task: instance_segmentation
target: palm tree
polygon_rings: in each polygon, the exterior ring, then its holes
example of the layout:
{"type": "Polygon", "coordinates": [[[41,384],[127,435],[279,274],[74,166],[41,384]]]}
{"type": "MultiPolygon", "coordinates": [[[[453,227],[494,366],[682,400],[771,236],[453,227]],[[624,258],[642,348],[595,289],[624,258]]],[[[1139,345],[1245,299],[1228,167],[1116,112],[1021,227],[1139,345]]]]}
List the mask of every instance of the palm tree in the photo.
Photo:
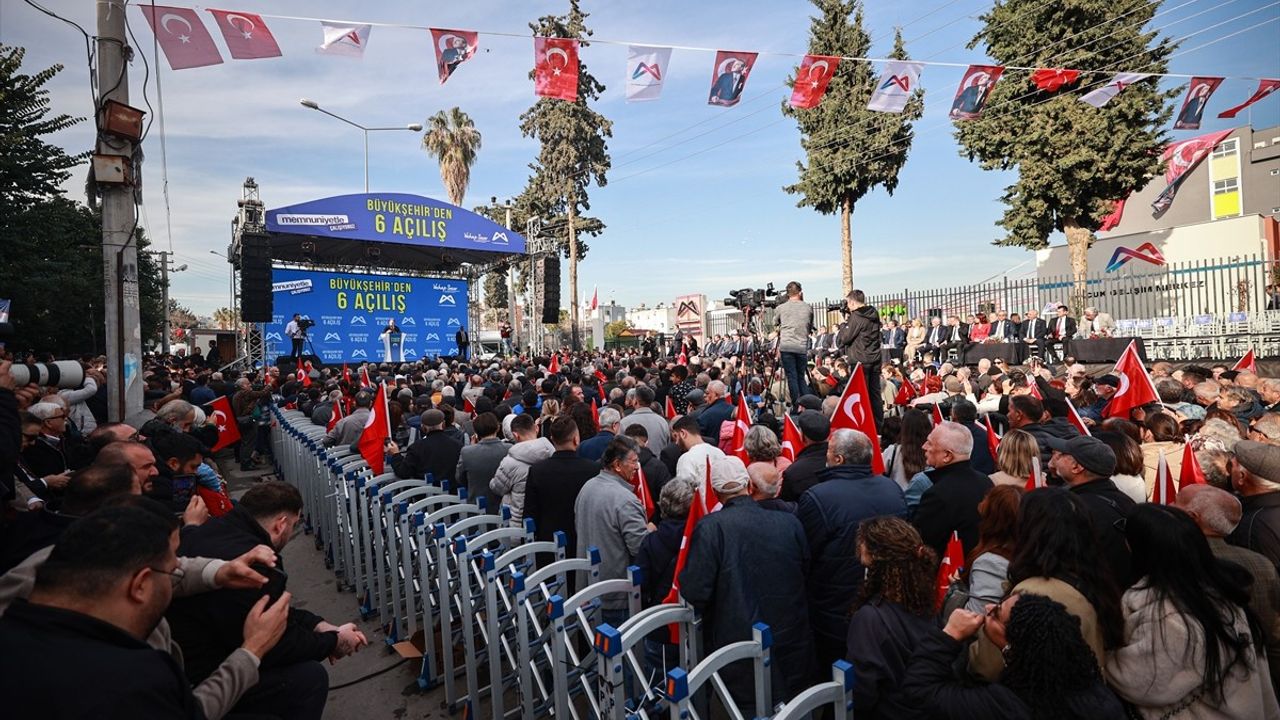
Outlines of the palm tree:
{"type": "Polygon", "coordinates": [[[461,206],[469,184],[470,170],[476,159],[477,153],[481,146],[481,136],[470,117],[457,106],[448,111],[441,111],[427,119],[427,128],[421,145],[425,151],[437,159],[443,184],[450,202],[457,206],[461,206]]]}
{"type": "Polygon", "coordinates": [[[225,307],[215,309],[212,316],[219,329],[231,329],[235,327],[239,314],[225,307]]]}

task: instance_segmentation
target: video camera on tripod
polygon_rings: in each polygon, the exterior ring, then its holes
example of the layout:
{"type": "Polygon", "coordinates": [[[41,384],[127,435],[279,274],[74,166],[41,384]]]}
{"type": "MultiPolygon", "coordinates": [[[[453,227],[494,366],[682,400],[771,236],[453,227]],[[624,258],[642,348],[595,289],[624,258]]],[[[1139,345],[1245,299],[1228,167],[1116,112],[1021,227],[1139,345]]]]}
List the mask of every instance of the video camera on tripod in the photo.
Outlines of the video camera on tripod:
{"type": "Polygon", "coordinates": [[[769,283],[765,289],[757,289],[747,288],[731,291],[724,302],[726,306],[746,311],[753,311],[765,308],[775,308],[779,302],[779,293],[774,288],[773,284],[769,283]]]}
{"type": "Polygon", "coordinates": [[[305,316],[298,319],[298,327],[301,332],[306,333],[309,329],[315,325],[315,321],[305,316]]]}

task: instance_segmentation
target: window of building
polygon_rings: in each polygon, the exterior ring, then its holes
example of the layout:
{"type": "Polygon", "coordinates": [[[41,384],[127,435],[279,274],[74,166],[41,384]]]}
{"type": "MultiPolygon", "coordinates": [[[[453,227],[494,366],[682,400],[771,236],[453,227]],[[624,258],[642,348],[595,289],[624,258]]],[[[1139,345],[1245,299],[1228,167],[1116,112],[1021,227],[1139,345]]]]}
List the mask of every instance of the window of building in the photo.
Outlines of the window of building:
{"type": "Polygon", "coordinates": [[[1211,156],[1214,158],[1234,156],[1238,151],[1238,138],[1231,138],[1220,143],[1213,151],[1211,156]]]}
{"type": "Polygon", "coordinates": [[[1226,178],[1226,179],[1214,181],[1213,186],[1213,191],[1215,195],[1238,191],[1239,187],[1238,178],[1226,178]]]}

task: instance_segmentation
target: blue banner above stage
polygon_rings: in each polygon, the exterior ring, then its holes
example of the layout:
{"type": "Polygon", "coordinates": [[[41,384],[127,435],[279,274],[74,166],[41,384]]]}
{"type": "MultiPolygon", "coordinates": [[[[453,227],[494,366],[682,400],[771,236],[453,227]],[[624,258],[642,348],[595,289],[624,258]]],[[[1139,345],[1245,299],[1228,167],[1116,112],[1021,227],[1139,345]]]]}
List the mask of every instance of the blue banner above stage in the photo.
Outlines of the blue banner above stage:
{"type": "Polygon", "coordinates": [[[405,360],[410,362],[425,358],[456,354],[455,334],[465,326],[468,309],[468,284],[463,280],[329,272],[275,268],[272,275],[275,315],[265,329],[266,356],[270,359],[290,353],[291,345],[283,330],[295,312],[315,322],[309,330],[305,354],[315,354],[324,362],[362,361],[385,362],[387,345],[381,335],[393,319],[401,332],[401,348],[392,347],[391,361],[405,360]]]}
{"type": "Polygon", "coordinates": [[[335,196],[270,210],[265,214],[268,232],[296,234],[336,239],[393,243],[451,249],[514,253],[524,253],[525,237],[484,217],[445,202],[421,196],[397,193],[370,193],[335,196]]]}

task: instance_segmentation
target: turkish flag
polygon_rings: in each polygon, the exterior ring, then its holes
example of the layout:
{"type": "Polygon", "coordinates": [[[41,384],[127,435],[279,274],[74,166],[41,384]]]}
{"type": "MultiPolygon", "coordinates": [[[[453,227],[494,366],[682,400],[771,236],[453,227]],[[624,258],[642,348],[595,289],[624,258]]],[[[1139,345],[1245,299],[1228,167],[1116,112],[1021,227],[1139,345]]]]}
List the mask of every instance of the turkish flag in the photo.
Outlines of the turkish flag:
{"type": "Polygon", "coordinates": [[[831,420],[831,432],[841,429],[854,429],[862,432],[869,438],[872,448],[871,466],[875,474],[884,474],[885,468],[879,442],[878,434],[870,404],[872,400],[869,395],[861,363],[858,363],[853,370],[831,420]]]}
{"type": "Polygon", "coordinates": [[[665,402],[665,416],[668,421],[674,419],[677,415],[676,409],[670,396],[667,396],[665,402]]]}
{"type": "Polygon", "coordinates": [[[595,311],[598,307],[598,288],[593,288],[593,295],[590,306],[590,310],[595,311]]]}
{"type": "Polygon", "coordinates": [[[936,426],[940,425],[945,421],[940,408],[940,404],[934,403],[932,407],[931,419],[933,424],[936,426]]]}
{"type": "Polygon", "coordinates": [[[344,361],[343,365],[342,376],[344,381],[349,385],[352,379],[351,372],[347,363],[344,361]]]}
{"type": "Polygon", "coordinates": [[[1036,70],[1032,73],[1031,78],[1036,87],[1043,91],[1052,93],[1057,92],[1065,86],[1073,84],[1079,79],[1079,71],[1070,69],[1050,68],[1042,68],[1036,70]]]}
{"type": "Polygon", "coordinates": [[[1248,371],[1255,374],[1258,372],[1254,350],[1251,347],[1247,352],[1232,368],[1232,370],[1241,371],[1248,371]]]}
{"type": "Polygon", "coordinates": [[[1169,506],[1176,503],[1177,489],[1163,452],[1159,454],[1157,471],[1154,484],[1152,502],[1157,504],[1169,506]]]}
{"type": "Polygon", "coordinates": [[[686,352],[682,349],[679,355],[678,364],[683,365],[688,365],[688,358],[686,352]]]}
{"type": "Polygon", "coordinates": [[[1073,426],[1084,436],[1092,436],[1092,433],[1082,419],[1073,403],[1068,398],[1067,402],[1068,410],[1068,421],[1073,426]]]}
{"type": "Polygon", "coordinates": [[[1151,379],[1137,354],[1135,342],[1131,341],[1111,372],[1120,379],[1120,387],[1112,397],[1104,409],[1104,413],[1109,417],[1129,418],[1131,409],[1150,403],[1160,401],[1151,379]]]}
{"type": "Polygon", "coordinates": [[[909,379],[904,378],[903,382],[895,396],[894,405],[904,406],[909,405],[912,399],[918,397],[918,392],[913,383],[909,379]]]}
{"type": "Polygon", "coordinates": [[[794,461],[797,454],[804,444],[802,436],[790,414],[784,414],[784,424],[781,447],[783,456],[789,460],[794,461]]]}
{"type": "Polygon", "coordinates": [[[362,388],[374,386],[370,378],[367,365],[363,365],[359,371],[360,379],[362,388]]]}
{"type": "Polygon", "coordinates": [[[463,410],[467,413],[473,418],[476,416],[476,410],[472,402],[469,397],[464,396],[463,401],[463,410]]]}
{"type": "Polygon", "coordinates": [[[297,382],[301,383],[305,386],[309,385],[307,373],[305,371],[302,367],[298,367],[295,374],[295,378],[297,382]]]}
{"type": "Polygon", "coordinates": [[[1190,442],[1185,442],[1178,483],[1178,490],[1180,491],[1189,485],[1196,484],[1207,484],[1207,479],[1190,442]]]}
{"type": "Polygon", "coordinates": [[[1266,97],[1280,88],[1280,79],[1261,79],[1258,87],[1253,94],[1246,101],[1223,112],[1218,115],[1219,118],[1234,118],[1240,111],[1266,97]]]}
{"type": "MultiPolygon", "coordinates": [[[[679,581],[680,575],[686,564],[690,540],[697,522],[706,515],[721,508],[718,499],[713,507],[709,505],[715,497],[711,481],[711,463],[709,455],[706,461],[706,470],[703,487],[701,493],[696,493],[690,505],[676,561],[672,584],[664,603],[679,603],[679,581]]],[[[670,628],[673,641],[678,637],[677,626],[671,624],[670,628]]]]}
{"type": "Polygon", "coordinates": [[[579,65],[578,52],[579,44],[577,40],[562,38],[535,37],[535,65],[534,72],[535,94],[545,97],[561,99],[570,102],[576,102],[578,95],[578,85],[579,65]]]}
{"type": "Polygon", "coordinates": [[[549,363],[548,370],[549,374],[556,374],[560,372],[559,361],[558,353],[553,355],[549,363]]]}
{"type": "Polygon", "coordinates": [[[339,400],[334,400],[331,417],[326,426],[326,431],[331,431],[344,416],[342,405],[339,400]]]}
{"type": "Polygon", "coordinates": [[[636,494],[644,509],[646,521],[654,515],[655,504],[642,467],[637,470],[635,489],[636,494]]]}
{"type": "Polygon", "coordinates": [[[1047,487],[1047,482],[1040,464],[1040,456],[1037,454],[1032,456],[1032,474],[1028,479],[1025,488],[1028,491],[1037,489],[1047,487]]]}
{"type": "Polygon", "coordinates": [[[985,416],[985,424],[987,435],[987,440],[988,450],[994,462],[998,457],[998,449],[1000,440],[1000,436],[996,433],[992,424],[989,414],[985,416]]]}
{"type": "Polygon", "coordinates": [[[597,379],[598,383],[603,383],[607,381],[607,377],[603,371],[597,368],[594,372],[594,377],[597,379]]]}
{"type": "Polygon", "coordinates": [[[273,35],[267,27],[261,16],[254,13],[209,9],[214,18],[217,26],[221,32],[230,54],[235,59],[255,59],[280,57],[282,53],[273,35]]]}
{"type": "Polygon", "coordinates": [[[212,449],[214,452],[238,442],[241,437],[238,425],[229,400],[225,395],[209,404],[211,411],[209,416],[218,431],[218,439],[212,449]]]}
{"type": "Polygon", "coordinates": [[[745,449],[745,437],[750,428],[751,422],[750,410],[746,401],[746,392],[739,394],[733,419],[734,423],[734,428],[731,441],[731,454],[741,460],[745,466],[752,463],[745,449]]]}
{"type": "Polygon", "coordinates": [[[816,107],[820,102],[842,58],[836,56],[806,55],[797,69],[796,76],[790,103],[793,108],[810,109],[816,107]]]}
{"type": "Polygon", "coordinates": [[[598,407],[598,400],[594,400],[589,403],[593,422],[598,431],[600,428],[600,423],[598,407]]]}
{"type": "Polygon", "coordinates": [[[1122,220],[1127,197],[1115,201],[1112,212],[1102,219],[1101,223],[1098,229],[1099,232],[1104,232],[1112,230],[1119,225],[1122,220]]]}
{"type": "Polygon", "coordinates": [[[172,69],[176,70],[220,64],[223,60],[217,47],[195,10],[187,8],[152,5],[138,5],[150,26],[172,69]]]}
{"type": "Polygon", "coordinates": [[[379,382],[374,400],[372,409],[357,442],[357,448],[375,476],[385,472],[385,450],[386,442],[390,437],[390,423],[385,384],[379,382]]]}
{"type": "Polygon", "coordinates": [[[964,553],[963,546],[955,530],[948,541],[944,555],[941,560],[936,580],[935,608],[940,611],[951,583],[963,569],[964,563],[964,553]]]}

